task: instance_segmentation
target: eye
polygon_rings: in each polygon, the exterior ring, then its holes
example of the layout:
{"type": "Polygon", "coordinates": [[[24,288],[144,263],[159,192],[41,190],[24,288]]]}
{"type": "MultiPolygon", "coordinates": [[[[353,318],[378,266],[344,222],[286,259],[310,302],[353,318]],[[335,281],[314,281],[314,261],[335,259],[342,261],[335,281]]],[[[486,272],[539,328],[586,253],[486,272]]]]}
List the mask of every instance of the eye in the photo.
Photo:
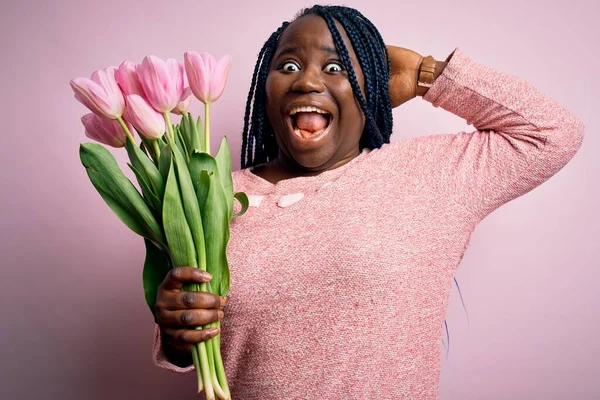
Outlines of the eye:
{"type": "Polygon", "coordinates": [[[328,72],[341,72],[344,70],[341,64],[336,62],[333,62],[326,65],[325,70],[328,72]]]}
{"type": "Polygon", "coordinates": [[[287,72],[295,72],[299,70],[299,68],[297,64],[293,62],[289,61],[285,61],[279,68],[287,72]]]}

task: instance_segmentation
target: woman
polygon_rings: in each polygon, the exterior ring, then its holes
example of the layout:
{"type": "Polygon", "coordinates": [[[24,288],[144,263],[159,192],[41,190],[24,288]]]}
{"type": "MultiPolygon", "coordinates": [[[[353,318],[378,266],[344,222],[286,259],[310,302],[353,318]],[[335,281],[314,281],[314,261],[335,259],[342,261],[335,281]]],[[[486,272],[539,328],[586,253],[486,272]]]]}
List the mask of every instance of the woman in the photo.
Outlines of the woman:
{"type": "Polygon", "coordinates": [[[158,293],[154,356],[158,366],[181,372],[191,371],[190,345],[210,338],[209,331],[194,331],[193,327],[222,319],[222,351],[233,399],[437,399],[440,368],[440,338],[453,276],[476,225],[495,209],[535,188],[561,169],[574,155],[582,143],[583,125],[578,119],[527,83],[477,63],[457,49],[442,63],[409,50],[390,46],[387,50],[376,28],[362,15],[351,8],[315,6],[275,31],[261,51],[254,74],[245,120],[241,170],[234,173],[235,190],[250,194],[253,207],[233,223],[228,251],[231,274],[231,290],[227,301],[208,294],[179,292],[183,283],[210,280],[194,268],[179,267],[167,276],[158,293]],[[478,129],[474,132],[428,136],[389,142],[392,131],[392,108],[418,96],[463,118],[478,129]]]}

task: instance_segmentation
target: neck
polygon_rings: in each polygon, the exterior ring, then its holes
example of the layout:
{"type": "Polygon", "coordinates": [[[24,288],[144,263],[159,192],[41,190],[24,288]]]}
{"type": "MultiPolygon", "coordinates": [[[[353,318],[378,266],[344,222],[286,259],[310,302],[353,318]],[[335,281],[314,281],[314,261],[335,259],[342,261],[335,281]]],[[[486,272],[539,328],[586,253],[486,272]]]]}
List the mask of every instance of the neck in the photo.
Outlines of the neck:
{"type": "Polygon", "coordinates": [[[271,163],[273,168],[278,170],[283,175],[287,176],[287,177],[314,176],[318,175],[324,171],[336,169],[346,164],[359,155],[360,151],[357,149],[349,153],[331,164],[328,163],[324,164],[324,168],[320,168],[315,170],[309,170],[291,161],[280,151],[277,158],[271,163]]]}

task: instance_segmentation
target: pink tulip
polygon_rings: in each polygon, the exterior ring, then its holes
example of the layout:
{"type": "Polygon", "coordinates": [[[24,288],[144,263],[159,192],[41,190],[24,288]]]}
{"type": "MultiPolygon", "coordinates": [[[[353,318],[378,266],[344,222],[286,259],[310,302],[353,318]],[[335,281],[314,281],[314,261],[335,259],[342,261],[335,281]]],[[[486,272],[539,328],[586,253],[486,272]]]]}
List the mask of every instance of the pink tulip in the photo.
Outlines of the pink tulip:
{"type": "Polygon", "coordinates": [[[108,119],[116,119],[122,116],[125,104],[123,95],[115,79],[115,67],[109,67],[102,70],[97,70],[92,74],[91,79],[85,78],[75,78],[69,82],[75,94],[75,98],[96,114],[108,119]]]}
{"type": "Polygon", "coordinates": [[[127,95],[136,94],[145,97],[144,92],[140,84],[138,76],[136,70],[137,65],[130,61],[124,61],[115,72],[115,76],[116,80],[125,96],[127,95]]]}
{"type": "MultiPolygon", "coordinates": [[[[110,146],[118,148],[120,147],[124,147],[126,142],[126,135],[118,121],[105,119],[93,113],[89,113],[82,116],[81,120],[85,128],[85,135],[89,138],[110,146]]],[[[130,131],[133,129],[131,125],[127,124],[130,131]]]]}
{"type": "Polygon", "coordinates": [[[187,52],[184,54],[185,64],[185,68],[191,89],[195,96],[197,98],[205,104],[214,102],[220,97],[223,92],[232,60],[231,56],[226,55],[217,60],[212,56],[205,52],[199,54],[195,52],[187,52]]]}
{"type": "Polygon", "coordinates": [[[191,104],[191,91],[189,87],[187,87],[184,91],[184,96],[183,94],[182,99],[172,111],[174,114],[181,115],[186,112],[187,112],[191,104]]]}
{"type": "Polygon", "coordinates": [[[165,133],[166,127],[165,120],[162,114],[158,112],[147,103],[141,96],[133,94],[126,96],[126,104],[125,119],[130,122],[137,129],[140,134],[149,139],[155,139],[159,138],[165,133]]]}
{"type": "Polygon", "coordinates": [[[182,65],[175,59],[168,59],[166,62],[155,56],[152,55],[144,58],[141,65],[138,65],[136,69],[139,80],[148,101],[154,109],[162,113],[169,112],[175,108],[180,101],[184,91],[183,76],[184,73],[182,65]]]}

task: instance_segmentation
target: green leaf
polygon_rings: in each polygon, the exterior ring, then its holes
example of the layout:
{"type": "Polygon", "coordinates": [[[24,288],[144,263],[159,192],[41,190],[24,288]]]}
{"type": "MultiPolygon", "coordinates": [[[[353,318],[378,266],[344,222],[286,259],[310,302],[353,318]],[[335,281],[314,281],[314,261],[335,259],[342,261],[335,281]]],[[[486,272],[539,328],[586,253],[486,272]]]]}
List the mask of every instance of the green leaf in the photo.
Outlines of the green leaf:
{"type": "Polygon", "coordinates": [[[156,320],[155,304],[159,285],[162,283],[171,268],[171,261],[167,252],[162,251],[150,241],[145,239],[146,254],[143,272],[143,285],[144,293],[147,304],[156,320]]]}
{"type": "Polygon", "coordinates": [[[190,266],[197,267],[196,254],[194,243],[190,229],[187,222],[181,198],[175,169],[175,165],[171,163],[168,176],[163,204],[163,223],[165,234],[169,247],[171,257],[175,267],[186,266],[190,266]]]}
{"type": "Polygon", "coordinates": [[[211,288],[215,294],[222,296],[226,296],[229,288],[229,270],[226,251],[228,242],[230,237],[227,199],[219,180],[218,175],[210,171],[202,170],[200,173],[198,203],[201,209],[203,226],[205,234],[206,244],[206,259],[207,271],[213,275],[211,282],[211,288]],[[200,196],[206,197],[201,199],[200,196]]]}
{"type": "Polygon", "coordinates": [[[227,201],[229,219],[233,218],[233,197],[234,199],[233,185],[231,169],[231,156],[228,141],[226,136],[224,136],[221,141],[219,149],[215,158],[216,160],[219,173],[219,178],[225,193],[227,201]]]}
{"type": "Polygon", "coordinates": [[[236,218],[242,216],[247,210],[249,206],[249,200],[245,192],[237,192],[234,194],[234,198],[235,198],[241,203],[242,207],[242,209],[237,213],[233,214],[232,218],[236,218]]]}
{"type": "Polygon", "coordinates": [[[155,165],[143,152],[138,146],[133,144],[129,140],[126,143],[126,149],[132,164],[135,168],[144,178],[158,199],[162,199],[164,195],[165,185],[163,177],[155,165]]]}
{"type": "Polygon", "coordinates": [[[162,209],[162,204],[161,200],[156,197],[150,188],[149,184],[146,181],[143,175],[132,165],[128,163],[127,164],[134,173],[137,179],[143,194],[144,198],[147,202],[156,212],[160,216],[162,209]]]}
{"type": "Polygon", "coordinates": [[[159,161],[159,171],[163,177],[164,181],[165,180],[167,179],[171,163],[171,153],[170,146],[168,145],[164,145],[162,150],[161,151],[161,155],[159,161]]]}
{"type": "Polygon", "coordinates": [[[188,157],[187,154],[187,149],[185,143],[185,141],[182,134],[182,130],[180,129],[176,129],[178,130],[174,131],[176,144],[182,154],[187,161],[188,157]]]}
{"type": "MultiPolygon", "coordinates": [[[[202,152],[195,150],[190,160],[190,164],[189,169],[192,182],[194,182],[196,191],[198,188],[198,184],[200,177],[200,172],[203,170],[214,173],[219,177],[219,172],[217,162],[210,154],[202,152]]],[[[200,203],[201,206],[204,203],[200,203]]]]}
{"type": "Polygon", "coordinates": [[[206,269],[206,262],[205,241],[201,213],[197,202],[197,198],[191,178],[187,163],[180,151],[176,147],[172,149],[172,154],[177,173],[177,177],[181,193],[182,202],[185,213],[185,217],[192,233],[196,251],[198,258],[198,266],[202,269],[206,269]]]}
{"type": "Polygon", "coordinates": [[[191,146],[190,157],[194,150],[198,150],[203,152],[205,151],[204,146],[205,145],[203,132],[199,116],[198,119],[200,123],[200,127],[195,123],[191,114],[188,114],[187,124],[190,130],[191,146]]]}
{"type": "Polygon", "coordinates": [[[151,240],[163,248],[167,247],[161,228],[147,204],[134,186],[120,169],[111,153],[101,145],[94,143],[83,143],[80,147],[80,158],[93,185],[107,204],[126,225],[136,233],[151,240]]]}

